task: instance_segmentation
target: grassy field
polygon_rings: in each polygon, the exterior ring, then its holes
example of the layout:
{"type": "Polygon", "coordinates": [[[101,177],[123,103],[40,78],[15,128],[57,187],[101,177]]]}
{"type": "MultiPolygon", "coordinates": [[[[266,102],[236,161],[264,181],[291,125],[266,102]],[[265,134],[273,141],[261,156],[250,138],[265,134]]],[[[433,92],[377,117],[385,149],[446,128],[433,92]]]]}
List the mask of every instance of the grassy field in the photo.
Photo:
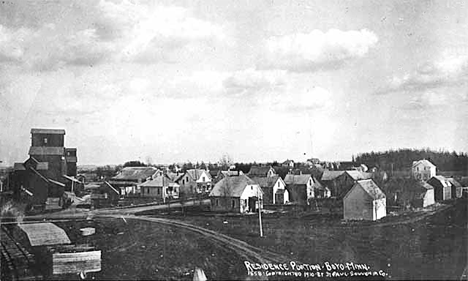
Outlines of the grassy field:
{"type": "Polygon", "coordinates": [[[378,270],[383,270],[389,274],[392,279],[418,279],[422,280],[433,279],[459,279],[467,263],[467,200],[459,200],[451,206],[439,206],[439,211],[432,215],[422,212],[393,217],[388,217],[378,222],[342,222],[340,216],[312,215],[306,216],[288,215],[264,215],[263,222],[265,237],[259,238],[258,215],[242,216],[214,215],[182,216],[172,215],[173,218],[181,220],[226,234],[245,241],[253,245],[281,254],[293,260],[310,263],[336,262],[340,263],[351,262],[365,263],[378,270]]]}

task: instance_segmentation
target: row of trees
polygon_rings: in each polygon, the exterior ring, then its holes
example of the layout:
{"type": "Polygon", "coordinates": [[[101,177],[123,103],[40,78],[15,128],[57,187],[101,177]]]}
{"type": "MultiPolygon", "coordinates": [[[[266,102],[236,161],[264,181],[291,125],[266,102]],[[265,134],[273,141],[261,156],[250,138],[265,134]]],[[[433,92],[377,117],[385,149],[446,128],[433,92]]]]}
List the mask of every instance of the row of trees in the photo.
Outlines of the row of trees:
{"type": "Polygon", "coordinates": [[[428,149],[399,149],[397,150],[390,150],[382,152],[361,153],[352,159],[357,163],[361,163],[365,164],[369,167],[378,167],[384,170],[393,170],[397,171],[410,169],[412,162],[423,159],[427,159],[437,166],[437,169],[443,171],[468,171],[468,157],[467,153],[450,152],[442,150],[436,151],[428,149]]]}

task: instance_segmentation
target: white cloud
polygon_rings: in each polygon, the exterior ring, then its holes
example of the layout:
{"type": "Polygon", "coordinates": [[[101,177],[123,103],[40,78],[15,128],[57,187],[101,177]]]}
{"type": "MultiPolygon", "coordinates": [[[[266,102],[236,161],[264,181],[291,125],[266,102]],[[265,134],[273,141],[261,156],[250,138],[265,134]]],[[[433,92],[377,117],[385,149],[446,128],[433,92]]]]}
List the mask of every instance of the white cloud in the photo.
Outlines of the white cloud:
{"type": "Polygon", "coordinates": [[[300,33],[282,36],[275,36],[266,40],[266,57],[267,61],[266,66],[284,69],[300,72],[305,71],[311,71],[323,68],[331,68],[338,67],[347,60],[362,57],[368,53],[369,49],[373,47],[378,41],[378,37],[372,32],[365,29],[358,31],[341,31],[336,29],[332,29],[324,33],[319,30],[315,30],[307,34],[300,33]]]}
{"type": "Polygon", "coordinates": [[[136,60],[141,61],[158,59],[162,59],[171,49],[175,49],[183,47],[195,41],[212,40],[222,40],[225,38],[222,27],[213,23],[194,17],[186,8],[171,6],[150,5],[135,4],[128,1],[123,1],[118,4],[108,1],[102,0],[99,6],[103,13],[107,26],[111,27],[115,33],[120,34],[122,41],[122,51],[118,56],[124,60],[136,60]]]}
{"type": "Polygon", "coordinates": [[[237,71],[233,73],[222,82],[227,92],[237,94],[254,93],[262,91],[276,91],[282,86],[286,83],[285,78],[286,72],[281,70],[267,71],[257,70],[253,68],[237,71]]]}
{"type": "Polygon", "coordinates": [[[27,38],[31,36],[32,31],[26,28],[21,28],[16,30],[7,28],[7,27],[0,25],[0,60],[20,60],[24,53],[24,48],[22,44],[27,38]]]}
{"type": "MultiPolygon", "coordinates": [[[[99,2],[86,5],[79,3],[75,5],[62,5],[58,3],[53,7],[60,8],[65,15],[86,8],[89,12],[84,19],[75,19],[70,15],[69,20],[58,17],[49,20],[43,19],[28,27],[0,26],[0,60],[23,62],[30,67],[42,70],[54,70],[68,64],[75,65],[92,65],[105,61],[135,61],[149,63],[157,62],[163,60],[178,60],[177,51],[183,49],[193,43],[199,43],[213,44],[213,42],[222,42],[225,38],[223,27],[205,20],[193,16],[190,10],[181,7],[156,5],[151,2],[147,3],[124,1],[118,3],[103,0],[99,2]]],[[[191,52],[198,49],[190,48],[191,52]]]]}
{"type": "Polygon", "coordinates": [[[394,92],[423,92],[431,89],[435,89],[443,87],[450,87],[464,85],[468,84],[468,55],[459,55],[443,54],[441,58],[433,62],[427,62],[418,66],[413,72],[402,74],[404,75],[392,77],[387,86],[382,90],[377,93],[379,94],[386,94],[394,92]]]}

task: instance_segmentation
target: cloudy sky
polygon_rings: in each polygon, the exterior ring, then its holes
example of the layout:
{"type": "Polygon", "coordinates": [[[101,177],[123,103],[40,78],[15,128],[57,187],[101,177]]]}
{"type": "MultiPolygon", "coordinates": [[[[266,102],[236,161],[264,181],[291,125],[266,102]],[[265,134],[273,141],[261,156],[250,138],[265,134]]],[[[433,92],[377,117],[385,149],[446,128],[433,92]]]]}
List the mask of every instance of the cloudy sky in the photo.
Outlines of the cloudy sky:
{"type": "Polygon", "coordinates": [[[215,162],[227,153],[236,161],[303,160],[311,156],[326,160],[349,160],[352,154],[396,148],[439,148],[467,152],[468,146],[468,2],[464,1],[272,1],[129,1],[96,0],[84,1],[6,1],[0,3],[0,160],[8,164],[26,160],[30,141],[30,128],[66,128],[66,147],[77,147],[79,164],[115,164],[133,160],[167,163],[186,161],[215,162]]]}

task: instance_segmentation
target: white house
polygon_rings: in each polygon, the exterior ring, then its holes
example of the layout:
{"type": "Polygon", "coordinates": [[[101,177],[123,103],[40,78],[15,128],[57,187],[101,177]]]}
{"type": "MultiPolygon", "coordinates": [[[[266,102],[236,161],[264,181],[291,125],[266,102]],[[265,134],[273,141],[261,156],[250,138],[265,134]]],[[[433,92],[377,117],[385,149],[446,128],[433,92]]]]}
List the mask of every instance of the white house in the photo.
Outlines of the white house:
{"type": "Polygon", "coordinates": [[[141,197],[151,197],[156,199],[160,199],[164,201],[171,198],[175,199],[179,198],[179,190],[180,186],[176,183],[172,181],[169,177],[165,175],[161,175],[152,180],[147,181],[140,185],[141,197]]]}
{"type": "Polygon", "coordinates": [[[209,195],[211,202],[211,211],[224,211],[244,213],[249,212],[256,212],[259,207],[263,207],[263,192],[259,184],[256,183],[244,174],[226,177],[217,183],[213,188],[209,195]]]}
{"type": "Polygon", "coordinates": [[[422,160],[414,161],[413,160],[412,169],[412,174],[413,178],[424,181],[426,181],[436,175],[436,166],[429,161],[425,159],[422,160]]]}
{"type": "Polygon", "coordinates": [[[264,193],[264,204],[285,204],[289,202],[289,193],[287,189],[286,190],[286,185],[282,178],[278,176],[274,176],[270,177],[250,177],[253,181],[260,185],[264,193]]]}
{"type": "Polygon", "coordinates": [[[344,220],[377,220],[386,216],[386,196],[372,179],[364,180],[357,181],[348,193],[343,197],[343,204],[344,220]]]}
{"type": "Polygon", "coordinates": [[[211,175],[208,171],[201,169],[189,169],[182,175],[184,176],[179,177],[176,181],[179,185],[184,186],[185,192],[194,193],[206,193],[211,191],[212,185],[211,175]]]}

